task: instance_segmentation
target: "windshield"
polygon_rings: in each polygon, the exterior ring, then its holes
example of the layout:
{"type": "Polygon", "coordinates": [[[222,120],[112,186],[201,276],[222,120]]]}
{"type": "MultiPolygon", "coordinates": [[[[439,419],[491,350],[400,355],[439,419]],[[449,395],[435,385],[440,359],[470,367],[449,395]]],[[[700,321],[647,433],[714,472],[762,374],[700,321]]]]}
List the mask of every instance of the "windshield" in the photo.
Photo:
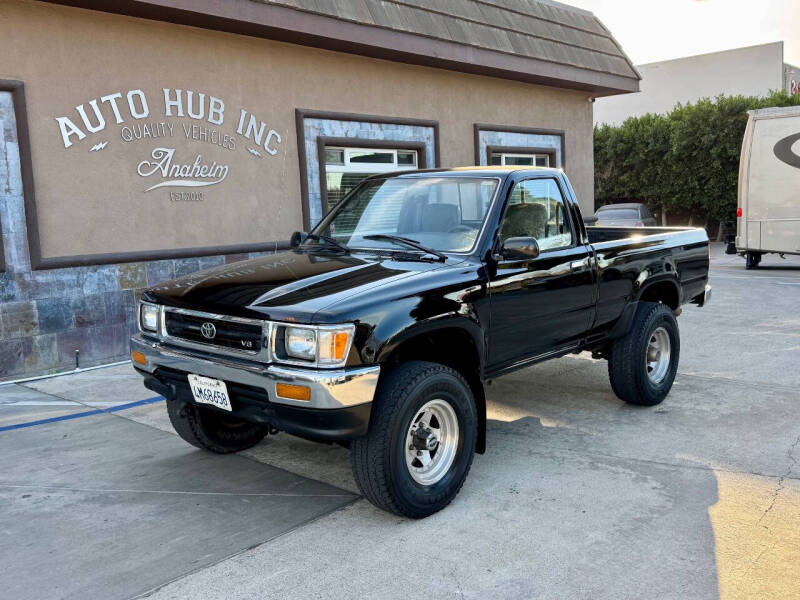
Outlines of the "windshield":
{"type": "Polygon", "coordinates": [[[499,182],[498,178],[462,177],[432,177],[414,178],[388,178],[367,181],[349,196],[313,230],[314,234],[326,236],[351,248],[376,248],[415,251],[406,244],[379,236],[401,236],[433,250],[447,252],[469,252],[474,246],[499,182]],[[376,235],[381,239],[367,239],[376,235]]]}
{"type": "Polygon", "coordinates": [[[639,213],[637,208],[626,208],[624,209],[608,209],[600,210],[595,214],[599,220],[639,220],[639,213]]]}

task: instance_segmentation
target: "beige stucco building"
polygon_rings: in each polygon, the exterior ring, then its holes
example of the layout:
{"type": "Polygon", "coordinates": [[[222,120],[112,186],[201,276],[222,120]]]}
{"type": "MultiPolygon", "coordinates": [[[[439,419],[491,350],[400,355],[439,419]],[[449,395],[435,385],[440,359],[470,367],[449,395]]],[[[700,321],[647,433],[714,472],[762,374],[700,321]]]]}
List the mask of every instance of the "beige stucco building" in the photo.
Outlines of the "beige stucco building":
{"type": "Polygon", "coordinates": [[[642,78],[640,84],[641,89],[638,93],[597,99],[595,104],[594,121],[598,124],[620,125],[627,117],[641,116],[646,113],[665,114],[679,103],[695,102],[702,98],[714,98],[719,95],[766,96],[770,91],[785,90],[788,94],[800,93],[800,72],[798,68],[784,62],[784,52],[783,41],[639,65],[636,67],[642,78]]]}
{"type": "Polygon", "coordinates": [[[280,247],[294,230],[311,228],[331,205],[367,174],[395,170],[478,164],[543,164],[565,168],[586,211],[593,207],[592,98],[638,90],[639,75],[604,26],[590,13],[545,0],[434,2],[371,0],[323,3],[273,0],[144,0],[48,2],[7,0],[0,4],[0,165],[0,218],[3,246],[0,282],[0,378],[73,366],[77,349],[85,365],[124,356],[137,290],[173,276],[280,247]]]}

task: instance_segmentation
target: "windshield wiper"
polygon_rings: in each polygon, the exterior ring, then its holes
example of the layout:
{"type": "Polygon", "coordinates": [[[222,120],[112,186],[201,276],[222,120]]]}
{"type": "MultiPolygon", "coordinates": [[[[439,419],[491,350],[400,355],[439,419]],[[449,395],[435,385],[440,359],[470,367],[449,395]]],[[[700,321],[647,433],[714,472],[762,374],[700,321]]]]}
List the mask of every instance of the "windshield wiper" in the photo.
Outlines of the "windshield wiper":
{"type": "Polygon", "coordinates": [[[385,234],[371,234],[363,236],[363,239],[372,240],[386,240],[398,242],[421,251],[428,253],[437,257],[440,261],[444,262],[448,257],[444,254],[434,249],[427,247],[412,239],[400,236],[385,234]]]}
{"type": "Polygon", "coordinates": [[[310,239],[324,242],[331,246],[335,247],[348,253],[350,251],[349,247],[337,241],[333,238],[327,235],[310,233],[307,235],[307,239],[310,239]]]}

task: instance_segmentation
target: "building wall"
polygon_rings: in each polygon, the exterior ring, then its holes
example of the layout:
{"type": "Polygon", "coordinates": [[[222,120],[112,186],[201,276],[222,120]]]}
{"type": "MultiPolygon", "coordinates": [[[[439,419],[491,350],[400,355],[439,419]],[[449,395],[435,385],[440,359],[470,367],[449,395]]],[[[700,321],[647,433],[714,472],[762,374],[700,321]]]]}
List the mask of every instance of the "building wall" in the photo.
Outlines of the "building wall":
{"type": "Polygon", "coordinates": [[[594,109],[594,122],[618,125],[628,117],[642,115],[646,113],[666,113],[678,103],[693,102],[704,97],[714,98],[718,95],[766,95],[769,91],[784,89],[783,56],[783,42],[768,44],[636,66],[641,75],[640,92],[596,99],[594,109]]]}
{"type": "Polygon", "coordinates": [[[198,257],[32,271],[27,247],[26,218],[19,158],[19,144],[12,93],[0,91],[0,219],[2,247],[5,251],[5,264],[0,276],[0,379],[30,374],[73,369],[78,359],[83,366],[124,359],[128,356],[128,338],[135,330],[135,309],[138,296],[145,287],[202,269],[260,255],[264,253],[198,257]]]}
{"type": "MultiPolygon", "coordinates": [[[[447,167],[474,164],[475,123],[491,124],[494,130],[521,128],[562,130],[565,167],[586,211],[593,207],[592,107],[584,93],[370,59],[282,43],[23,0],[0,2],[0,80],[23,81],[29,135],[32,184],[23,194],[15,109],[9,92],[0,92],[0,118],[3,134],[0,155],[0,209],[6,265],[0,276],[0,378],[73,367],[75,350],[81,350],[82,366],[125,357],[136,295],[142,288],[181,274],[268,251],[271,241],[287,240],[292,231],[303,227],[302,185],[296,123],[297,109],[387,117],[382,124],[361,124],[375,138],[391,139],[412,130],[430,149],[427,162],[447,167]],[[174,147],[176,162],[189,163],[199,154],[203,163],[225,164],[229,171],[222,182],[200,188],[149,187],[168,179],[141,166],[156,161],[156,148],[174,147]],[[184,117],[167,116],[163,88],[213,96],[226,103],[222,124],[209,123],[208,107],[203,119],[189,119],[184,95],[184,117]],[[274,133],[269,145],[258,145],[236,132],[241,108],[274,133]],[[149,115],[136,120],[125,99],[128,91],[140,91],[148,103],[149,115]],[[393,117],[434,122],[438,144],[430,144],[434,131],[391,121],[393,117]],[[68,117],[86,137],[62,134],[57,117],[68,117]],[[203,191],[202,201],[174,201],[170,192],[203,191]],[[151,136],[128,140],[130,129],[150,122],[151,136]],[[118,92],[121,122],[101,98],[118,92]],[[173,123],[173,135],[153,136],[162,123],[173,123]],[[236,141],[234,150],[218,142],[225,134],[236,141]],[[92,111],[94,99],[105,122],[103,129],[92,111]],[[192,133],[192,127],[206,128],[206,139],[192,133]],[[89,117],[84,125],[77,106],[89,117]],[[216,144],[207,138],[216,129],[216,144]]],[[[315,203],[320,190],[306,189],[310,201],[315,203]]],[[[306,180],[313,179],[313,168],[306,168],[306,180]]]]}

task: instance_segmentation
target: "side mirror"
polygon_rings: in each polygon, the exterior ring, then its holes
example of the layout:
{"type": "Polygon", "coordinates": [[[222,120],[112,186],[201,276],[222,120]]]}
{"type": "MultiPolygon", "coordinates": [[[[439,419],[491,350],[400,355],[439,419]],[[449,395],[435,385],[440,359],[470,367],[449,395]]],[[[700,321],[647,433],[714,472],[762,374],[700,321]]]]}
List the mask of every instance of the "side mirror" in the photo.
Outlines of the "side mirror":
{"type": "Polygon", "coordinates": [[[535,238],[531,237],[513,237],[505,240],[501,248],[500,254],[504,259],[513,260],[528,260],[537,258],[540,252],[538,244],[535,238]]]}
{"type": "Polygon", "coordinates": [[[290,239],[290,245],[293,249],[297,247],[304,242],[308,235],[306,232],[299,231],[295,231],[292,235],[290,239]]]}

